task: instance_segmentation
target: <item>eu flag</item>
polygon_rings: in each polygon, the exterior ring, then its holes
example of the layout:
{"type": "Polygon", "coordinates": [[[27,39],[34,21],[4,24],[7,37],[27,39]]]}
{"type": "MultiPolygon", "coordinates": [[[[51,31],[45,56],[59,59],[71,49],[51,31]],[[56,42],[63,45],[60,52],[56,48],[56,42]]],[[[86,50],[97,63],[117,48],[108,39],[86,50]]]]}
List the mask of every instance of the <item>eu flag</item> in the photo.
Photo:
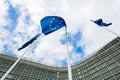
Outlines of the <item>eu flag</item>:
{"type": "Polygon", "coordinates": [[[18,51],[26,47],[34,42],[34,40],[36,40],[40,35],[40,33],[38,34],[34,37],[21,46],[18,50],[18,51]]]}
{"type": "Polygon", "coordinates": [[[44,17],[41,21],[42,33],[46,35],[55,31],[63,27],[64,25],[66,28],[66,24],[64,20],[64,19],[58,16],[48,16],[44,17]]]}
{"type": "Polygon", "coordinates": [[[110,25],[112,25],[112,23],[106,23],[102,21],[104,20],[100,19],[94,21],[90,20],[99,26],[101,26],[104,27],[102,26],[106,27],[110,25]]]}

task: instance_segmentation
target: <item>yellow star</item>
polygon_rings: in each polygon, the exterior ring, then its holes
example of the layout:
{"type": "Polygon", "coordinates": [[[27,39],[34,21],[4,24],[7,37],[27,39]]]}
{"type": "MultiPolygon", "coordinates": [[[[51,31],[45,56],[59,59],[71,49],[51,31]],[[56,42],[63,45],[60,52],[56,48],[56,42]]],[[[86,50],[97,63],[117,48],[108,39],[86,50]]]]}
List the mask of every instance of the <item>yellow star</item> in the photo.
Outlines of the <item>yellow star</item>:
{"type": "Polygon", "coordinates": [[[59,25],[56,26],[59,27],[59,25]]]}
{"type": "Polygon", "coordinates": [[[54,20],[56,18],[51,18],[54,20]]]}
{"type": "Polygon", "coordinates": [[[49,22],[52,23],[52,21],[49,22]]]}
{"type": "Polygon", "coordinates": [[[56,28],[57,27],[53,28],[56,29],[56,28]]]}

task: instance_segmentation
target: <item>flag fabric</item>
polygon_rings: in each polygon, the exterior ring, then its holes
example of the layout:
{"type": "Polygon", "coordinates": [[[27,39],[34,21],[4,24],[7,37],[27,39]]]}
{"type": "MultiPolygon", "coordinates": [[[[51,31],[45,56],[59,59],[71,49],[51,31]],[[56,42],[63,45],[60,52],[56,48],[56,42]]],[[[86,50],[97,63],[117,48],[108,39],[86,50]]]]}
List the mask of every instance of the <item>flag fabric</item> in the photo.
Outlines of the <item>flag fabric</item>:
{"type": "Polygon", "coordinates": [[[90,20],[99,26],[101,26],[104,27],[102,26],[106,27],[110,25],[112,25],[112,23],[106,23],[102,21],[104,20],[100,19],[94,21],[90,20]]]}
{"type": "Polygon", "coordinates": [[[18,50],[19,51],[24,48],[33,43],[35,39],[36,40],[40,35],[40,33],[38,34],[34,37],[21,46],[18,50]]]}
{"type": "Polygon", "coordinates": [[[64,19],[58,16],[48,16],[44,17],[41,21],[42,33],[46,35],[55,31],[63,27],[64,25],[66,28],[66,24],[64,20],[64,19]]]}

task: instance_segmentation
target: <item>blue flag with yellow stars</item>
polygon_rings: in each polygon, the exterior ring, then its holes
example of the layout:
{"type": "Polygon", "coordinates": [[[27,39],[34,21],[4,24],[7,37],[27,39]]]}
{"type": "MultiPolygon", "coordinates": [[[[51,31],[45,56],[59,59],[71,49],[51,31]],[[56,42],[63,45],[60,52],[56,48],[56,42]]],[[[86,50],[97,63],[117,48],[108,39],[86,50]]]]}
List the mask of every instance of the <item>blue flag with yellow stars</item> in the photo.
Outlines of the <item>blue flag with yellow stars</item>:
{"type": "Polygon", "coordinates": [[[94,20],[90,20],[99,26],[101,26],[104,27],[102,26],[106,27],[110,25],[112,25],[112,23],[106,23],[102,21],[104,20],[101,19],[100,19],[93,21],[94,20]]]}
{"type": "Polygon", "coordinates": [[[21,46],[18,50],[19,51],[24,48],[33,43],[35,39],[36,40],[40,35],[40,33],[38,34],[34,37],[21,46]]]}
{"type": "Polygon", "coordinates": [[[64,20],[64,19],[58,16],[48,16],[44,17],[41,21],[42,33],[46,35],[55,31],[63,27],[64,25],[66,28],[66,24],[64,20]]]}

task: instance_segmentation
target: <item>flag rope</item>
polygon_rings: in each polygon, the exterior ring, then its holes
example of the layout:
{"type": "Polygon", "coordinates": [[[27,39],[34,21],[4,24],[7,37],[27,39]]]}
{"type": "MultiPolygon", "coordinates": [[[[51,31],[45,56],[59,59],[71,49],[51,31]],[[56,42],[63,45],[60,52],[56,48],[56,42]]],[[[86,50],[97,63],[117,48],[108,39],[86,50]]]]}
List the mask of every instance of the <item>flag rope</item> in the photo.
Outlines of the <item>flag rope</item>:
{"type": "Polygon", "coordinates": [[[70,60],[71,60],[69,51],[68,44],[68,36],[67,31],[67,27],[65,27],[66,37],[66,41],[67,53],[68,63],[67,61],[68,67],[68,80],[72,80],[72,75],[71,64],[70,60]]]}

